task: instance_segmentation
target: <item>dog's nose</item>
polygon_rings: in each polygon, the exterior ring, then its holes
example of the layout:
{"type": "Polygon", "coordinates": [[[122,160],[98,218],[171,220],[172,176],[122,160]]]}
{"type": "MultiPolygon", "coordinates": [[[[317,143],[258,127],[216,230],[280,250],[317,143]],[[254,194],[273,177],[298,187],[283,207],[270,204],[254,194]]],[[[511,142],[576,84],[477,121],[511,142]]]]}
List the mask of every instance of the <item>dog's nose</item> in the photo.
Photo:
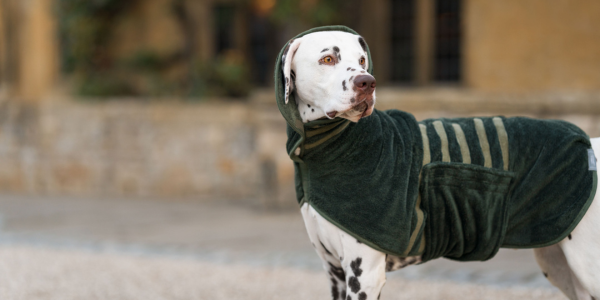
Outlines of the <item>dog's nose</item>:
{"type": "Polygon", "coordinates": [[[356,76],[354,80],[353,79],[354,86],[363,91],[368,93],[373,91],[375,89],[376,85],[376,81],[374,77],[370,75],[358,75],[360,76],[356,76]]]}

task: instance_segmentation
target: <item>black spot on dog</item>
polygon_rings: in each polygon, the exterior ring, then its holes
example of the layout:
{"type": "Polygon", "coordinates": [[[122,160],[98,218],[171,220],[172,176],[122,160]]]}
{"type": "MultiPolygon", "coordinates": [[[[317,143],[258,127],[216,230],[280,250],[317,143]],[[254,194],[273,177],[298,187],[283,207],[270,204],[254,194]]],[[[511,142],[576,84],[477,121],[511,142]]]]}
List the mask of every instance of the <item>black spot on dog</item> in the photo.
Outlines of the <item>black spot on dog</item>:
{"type": "Polygon", "coordinates": [[[547,278],[548,278],[548,274],[544,272],[543,271],[543,275],[547,278]]]}
{"type": "Polygon", "coordinates": [[[312,112],[314,112],[314,109],[311,109],[312,112]]]}
{"type": "Polygon", "coordinates": [[[335,46],[331,49],[333,49],[335,55],[337,56],[339,62],[340,60],[341,62],[341,57],[340,50],[337,46],[335,46]]]}
{"type": "MultiPolygon", "coordinates": [[[[320,240],[320,243],[323,248],[327,254],[332,255],[332,254],[324,245],[320,240]]],[[[314,109],[313,110],[314,112],[314,109]]]]}
{"type": "Polygon", "coordinates": [[[355,71],[357,69],[351,69],[351,71],[355,71]]]}
{"type": "Polygon", "coordinates": [[[329,48],[326,48],[322,50],[321,53],[322,53],[329,50],[329,48]]]}
{"type": "Polygon", "coordinates": [[[305,113],[307,112],[303,112],[303,115],[307,114],[305,113]]]}
{"type": "Polygon", "coordinates": [[[572,239],[572,235],[570,233],[568,236],[569,241],[570,240],[572,239]]]}
{"type": "Polygon", "coordinates": [[[362,72],[361,70],[361,73],[365,73],[364,69],[362,72]]]}
{"type": "MultiPolygon", "coordinates": [[[[333,277],[330,278],[331,280],[332,285],[337,287],[338,281],[333,277]]],[[[333,275],[330,271],[330,275],[334,276],[333,275]]]]}
{"type": "Polygon", "coordinates": [[[348,281],[348,285],[353,293],[357,293],[360,289],[361,286],[360,283],[356,277],[352,276],[348,281]]]}
{"type": "Polygon", "coordinates": [[[345,273],[343,269],[339,267],[337,267],[330,263],[328,263],[330,267],[330,272],[334,274],[333,275],[341,281],[345,281],[345,273]]]}
{"type": "Polygon", "coordinates": [[[361,37],[358,38],[359,43],[364,51],[367,52],[367,49],[365,40],[361,37]]]}
{"type": "Polygon", "coordinates": [[[345,79],[342,83],[343,89],[345,92],[347,90],[346,83],[345,79]]]}
{"type": "Polygon", "coordinates": [[[334,300],[338,300],[339,294],[339,292],[337,286],[332,286],[331,289],[332,299],[334,300]]]}
{"type": "Polygon", "coordinates": [[[362,258],[360,257],[357,258],[357,259],[351,262],[351,268],[356,277],[360,277],[363,271],[360,268],[360,266],[362,262],[362,258]]]}
{"type": "Polygon", "coordinates": [[[358,239],[357,242],[358,244],[362,244],[362,241],[361,243],[358,239]]]}
{"type": "Polygon", "coordinates": [[[393,270],[394,264],[394,262],[390,261],[388,261],[386,265],[386,271],[390,271],[393,270]]]}
{"type": "Polygon", "coordinates": [[[347,70],[348,71],[352,68],[350,67],[348,67],[347,70]]]}
{"type": "Polygon", "coordinates": [[[343,300],[346,299],[346,292],[344,289],[341,293],[341,298],[339,299],[343,300]]]}
{"type": "Polygon", "coordinates": [[[333,276],[330,272],[331,276],[332,275],[331,280],[331,290],[332,298],[333,300],[337,300],[339,296],[338,283],[338,282],[333,276]]]}
{"type": "Polygon", "coordinates": [[[377,298],[379,300],[381,295],[381,292],[380,292],[377,298]]]}
{"type": "Polygon", "coordinates": [[[348,294],[346,300],[351,300],[350,294],[349,296],[348,294]]]}
{"type": "Polygon", "coordinates": [[[367,296],[365,292],[362,292],[358,294],[358,299],[361,300],[366,300],[367,298],[367,296]]]}
{"type": "Polygon", "coordinates": [[[286,81],[286,86],[290,85],[289,84],[289,78],[287,77],[285,77],[286,81]]]}
{"type": "Polygon", "coordinates": [[[310,105],[310,104],[307,104],[308,108],[312,107],[310,105]]]}
{"type": "Polygon", "coordinates": [[[355,76],[351,76],[349,79],[349,82],[351,82],[354,77],[355,76]]]}

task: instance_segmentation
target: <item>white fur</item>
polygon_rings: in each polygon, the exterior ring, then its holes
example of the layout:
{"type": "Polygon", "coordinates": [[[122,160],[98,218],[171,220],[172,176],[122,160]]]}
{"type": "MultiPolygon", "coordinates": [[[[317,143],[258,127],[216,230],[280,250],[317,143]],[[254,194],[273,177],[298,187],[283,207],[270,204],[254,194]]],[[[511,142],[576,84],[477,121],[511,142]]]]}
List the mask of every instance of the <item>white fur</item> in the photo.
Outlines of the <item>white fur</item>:
{"type": "MultiPolygon", "coordinates": [[[[334,110],[340,112],[339,116],[346,117],[343,113],[351,108],[348,101],[353,94],[342,91],[341,81],[348,76],[346,69],[350,67],[357,69],[351,74],[360,74],[357,61],[360,55],[365,55],[356,39],[356,35],[340,32],[320,32],[303,36],[297,43],[295,57],[289,57],[291,64],[287,74],[294,69],[296,73],[296,93],[300,112],[305,122],[326,116],[327,112],[334,110]],[[320,50],[330,48],[335,45],[341,49],[342,61],[339,66],[324,66],[317,63],[321,56],[320,50]]],[[[411,257],[403,258],[391,256],[366,246],[332,224],[320,215],[313,207],[306,203],[300,208],[309,237],[331,278],[332,295],[338,295],[337,299],[345,300],[345,294],[352,299],[378,299],[381,290],[386,281],[385,272],[395,270],[421,261],[420,257],[411,257]],[[361,257],[359,282],[360,290],[352,291],[353,261],[361,257]],[[344,282],[334,276],[335,270],[344,270],[344,282]]],[[[600,189],[586,214],[568,238],[557,244],[534,251],[539,265],[550,281],[572,300],[600,300],[600,189]]],[[[600,138],[592,139],[592,144],[596,157],[600,158],[600,138]]]]}

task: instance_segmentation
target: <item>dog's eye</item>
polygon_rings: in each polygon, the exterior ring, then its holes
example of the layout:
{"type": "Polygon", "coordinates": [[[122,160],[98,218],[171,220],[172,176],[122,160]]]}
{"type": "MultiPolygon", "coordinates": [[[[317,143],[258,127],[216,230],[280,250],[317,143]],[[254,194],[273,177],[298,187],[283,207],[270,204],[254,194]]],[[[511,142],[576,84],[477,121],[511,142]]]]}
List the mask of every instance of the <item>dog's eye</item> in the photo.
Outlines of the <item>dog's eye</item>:
{"type": "Polygon", "coordinates": [[[361,57],[359,61],[360,66],[361,65],[364,65],[365,63],[365,58],[363,57],[361,57]]]}
{"type": "Polygon", "coordinates": [[[331,56],[328,56],[321,58],[319,61],[320,64],[333,65],[335,64],[335,61],[333,57],[331,56]]]}

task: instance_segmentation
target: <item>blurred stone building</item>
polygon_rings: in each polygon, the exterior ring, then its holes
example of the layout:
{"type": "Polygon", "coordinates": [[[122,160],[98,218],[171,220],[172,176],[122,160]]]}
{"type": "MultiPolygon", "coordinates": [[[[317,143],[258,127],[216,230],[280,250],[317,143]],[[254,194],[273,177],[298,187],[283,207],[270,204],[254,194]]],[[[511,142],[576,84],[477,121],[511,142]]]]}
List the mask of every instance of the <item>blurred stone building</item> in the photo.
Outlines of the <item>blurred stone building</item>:
{"type": "MultiPolygon", "coordinates": [[[[202,62],[214,60],[221,55],[238,56],[250,66],[254,86],[270,86],[274,59],[283,44],[295,34],[314,25],[322,25],[329,21],[340,21],[352,27],[364,36],[372,49],[378,82],[396,86],[422,86],[451,85],[473,90],[499,92],[598,91],[600,87],[600,22],[600,4],[594,0],[570,1],[518,0],[504,1],[445,0],[404,0],[344,1],[351,4],[340,7],[340,17],[318,22],[296,18],[288,22],[276,21],[272,15],[279,4],[274,0],[229,1],[225,0],[134,0],[111,19],[111,29],[104,45],[107,58],[113,62],[125,61],[137,54],[151,52],[160,57],[171,57],[175,63],[163,70],[163,76],[168,76],[190,66],[190,60],[202,62]]],[[[2,0],[0,29],[0,81],[3,87],[12,86],[24,96],[37,96],[33,92],[51,84],[59,74],[60,44],[58,28],[61,1],[45,0],[2,0]]],[[[320,1],[280,1],[297,3],[299,9],[310,12],[311,6],[319,8],[320,1]]],[[[329,0],[323,9],[333,9],[342,2],[329,0]]]]}
{"type": "Polygon", "coordinates": [[[181,196],[212,194],[290,201],[293,171],[282,147],[285,140],[284,124],[274,105],[272,90],[273,63],[281,47],[295,34],[317,25],[346,24],[364,36],[372,51],[378,87],[378,108],[402,108],[422,117],[467,114],[521,114],[568,119],[582,126],[590,135],[600,135],[600,2],[593,0],[509,0],[505,1],[477,0],[320,0],[124,0],[0,0],[0,191],[28,192],[181,196]],[[83,77],[86,91],[114,101],[77,101],[79,93],[72,88],[83,77]],[[206,99],[192,104],[167,99],[201,95],[206,99]],[[207,93],[212,88],[222,89],[222,93],[207,93]],[[229,95],[243,100],[231,103],[229,95]]]}
{"type": "MultiPolygon", "coordinates": [[[[280,14],[291,19],[284,21],[275,19],[279,3],[275,0],[230,1],[226,0],[133,0],[111,19],[111,29],[105,43],[105,54],[112,63],[128,60],[142,53],[152,53],[158,56],[171,58],[174,63],[161,71],[163,76],[173,76],[191,66],[191,61],[206,62],[221,56],[235,56],[249,65],[253,86],[271,86],[274,58],[284,43],[295,34],[312,26],[338,22],[351,26],[365,37],[372,50],[378,82],[390,86],[454,86],[478,91],[511,92],[596,91],[600,89],[600,23],[600,4],[594,0],[570,1],[518,0],[502,1],[447,0],[378,0],[363,2],[353,0],[343,1],[279,1],[310,14],[312,9],[339,9],[338,16],[315,21],[290,12],[280,14]]],[[[49,85],[59,75],[60,43],[58,29],[61,1],[45,0],[1,0],[0,59],[0,81],[3,87],[11,85],[26,97],[37,96],[32,92],[49,85]]]]}

